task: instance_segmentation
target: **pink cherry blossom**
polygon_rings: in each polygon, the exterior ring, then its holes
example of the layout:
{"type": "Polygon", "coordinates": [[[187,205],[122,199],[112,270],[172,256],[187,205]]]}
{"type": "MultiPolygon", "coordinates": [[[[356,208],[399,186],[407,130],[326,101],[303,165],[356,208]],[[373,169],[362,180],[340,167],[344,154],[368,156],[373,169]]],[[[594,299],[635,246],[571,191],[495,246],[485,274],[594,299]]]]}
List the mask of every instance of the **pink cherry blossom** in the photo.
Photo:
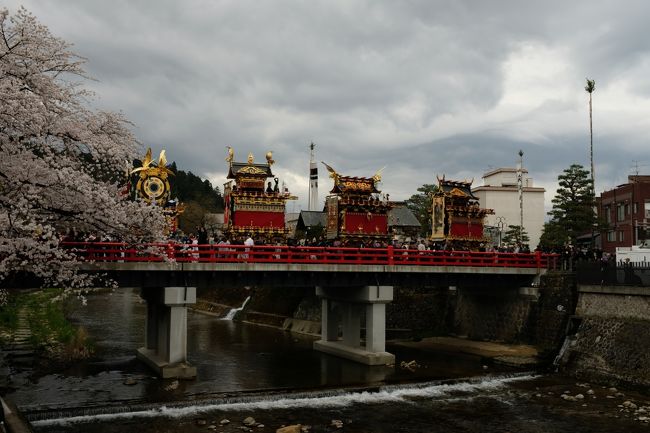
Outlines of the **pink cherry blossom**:
{"type": "Polygon", "coordinates": [[[142,153],[142,147],[130,130],[131,124],[121,114],[94,110],[87,103],[93,94],[82,87],[88,78],[83,68],[85,60],[72,52],[70,44],[55,36],[23,7],[11,17],[6,9],[0,11],[0,284],[7,286],[19,270],[43,279],[44,284],[83,287],[93,283],[87,276],[77,273],[73,252],[59,247],[60,235],[71,229],[130,242],[159,241],[163,234],[164,220],[158,208],[130,200],[119,192],[125,184],[124,164],[142,153]]]}

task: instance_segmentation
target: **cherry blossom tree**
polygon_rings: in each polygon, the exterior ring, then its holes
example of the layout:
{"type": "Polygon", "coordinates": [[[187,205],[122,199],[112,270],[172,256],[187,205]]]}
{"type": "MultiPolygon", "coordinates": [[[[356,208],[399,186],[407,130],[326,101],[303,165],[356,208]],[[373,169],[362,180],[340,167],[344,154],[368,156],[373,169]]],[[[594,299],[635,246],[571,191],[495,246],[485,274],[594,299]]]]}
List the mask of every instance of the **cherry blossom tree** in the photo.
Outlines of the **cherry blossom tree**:
{"type": "Polygon", "coordinates": [[[130,132],[130,124],[121,114],[94,110],[87,105],[93,94],[82,87],[88,78],[83,69],[85,60],[72,52],[70,44],[56,37],[29,12],[22,8],[12,16],[6,9],[0,9],[0,283],[10,284],[10,278],[18,273],[36,276],[46,284],[56,284],[74,288],[92,284],[88,277],[77,272],[77,264],[72,251],[60,247],[60,234],[72,229],[133,243],[160,240],[163,232],[164,218],[156,207],[128,200],[120,191],[124,178],[125,161],[132,161],[141,151],[141,145],[130,132]]]}

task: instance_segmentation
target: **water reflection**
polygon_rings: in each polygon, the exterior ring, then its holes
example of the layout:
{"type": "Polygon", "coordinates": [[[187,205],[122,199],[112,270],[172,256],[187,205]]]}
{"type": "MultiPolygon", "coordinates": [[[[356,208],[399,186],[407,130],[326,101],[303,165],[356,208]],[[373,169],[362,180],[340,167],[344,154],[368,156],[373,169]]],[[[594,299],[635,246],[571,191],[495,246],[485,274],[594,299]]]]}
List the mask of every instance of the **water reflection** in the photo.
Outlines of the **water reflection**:
{"type": "Polygon", "coordinates": [[[96,358],[80,363],[61,373],[47,375],[34,382],[26,379],[11,397],[22,409],[76,407],[115,404],[129,402],[153,402],[179,400],[223,393],[270,389],[307,389],[467,376],[482,374],[480,359],[468,357],[460,358],[437,354],[424,354],[404,349],[395,351],[398,367],[370,367],[311,350],[314,337],[298,335],[267,327],[222,320],[215,317],[192,312],[188,313],[188,358],[197,368],[197,380],[170,385],[172,381],[155,378],[145,366],[135,359],[135,350],[144,343],[145,305],[136,289],[121,289],[114,292],[101,293],[89,296],[87,307],[77,307],[71,314],[73,320],[87,329],[96,346],[96,358]],[[414,372],[399,368],[399,361],[416,359],[421,367],[414,372]],[[137,383],[131,386],[123,384],[126,378],[135,378],[137,383]]]}

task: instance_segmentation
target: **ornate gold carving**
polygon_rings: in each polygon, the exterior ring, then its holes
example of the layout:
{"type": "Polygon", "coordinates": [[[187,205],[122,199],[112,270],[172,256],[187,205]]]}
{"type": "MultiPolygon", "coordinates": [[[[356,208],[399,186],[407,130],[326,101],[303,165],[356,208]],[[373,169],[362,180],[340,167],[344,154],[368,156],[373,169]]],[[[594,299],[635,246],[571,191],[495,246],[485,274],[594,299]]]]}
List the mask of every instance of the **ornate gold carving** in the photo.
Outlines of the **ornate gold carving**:
{"type": "Polygon", "coordinates": [[[453,188],[449,193],[451,195],[459,197],[467,197],[467,194],[461,190],[457,188],[453,188]]]}
{"type": "Polygon", "coordinates": [[[357,181],[358,182],[352,181],[346,181],[341,183],[341,185],[344,189],[349,190],[347,189],[362,191],[372,191],[373,184],[372,186],[369,182],[357,181]]]}
{"type": "MultiPolygon", "coordinates": [[[[266,174],[266,171],[257,167],[249,165],[241,168],[237,173],[252,174],[266,174]]],[[[251,160],[249,156],[249,158],[249,164],[252,162],[250,162],[251,160]]]]}
{"type": "Polygon", "coordinates": [[[248,164],[251,165],[254,163],[254,157],[252,153],[253,152],[249,152],[249,154],[247,160],[248,164]]]}
{"type": "Polygon", "coordinates": [[[333,179],[336,185],[340,176],[339,175],[332,167],[325,163],[326,162],[321,161],[325,166],[329,173],[329,177],[333,179]]]}
{"type": "Polygon", "coordinates": [[[387,167],[385,166],[384,166],[375,173],[372,178],[373,179],[375,183],[377,183],[381,181],[381,172],[387,167]]]}
{"type": "Polygon", "coordinates": [[[162,205],[168,200],[170,192],[170,185],[167,177],[159,177],[154,175],[146,176],[141,176],[136,185],[136,189],[147,202],[155,201],[157,204],[162,205]]]}
{"type": "Polygon", "coordinates": [[[234,159],[234,149],[230,146],[226,146],[228,150],[228,156],[224,160],[230,164],[232,164],[232,163],[234,159]]]}

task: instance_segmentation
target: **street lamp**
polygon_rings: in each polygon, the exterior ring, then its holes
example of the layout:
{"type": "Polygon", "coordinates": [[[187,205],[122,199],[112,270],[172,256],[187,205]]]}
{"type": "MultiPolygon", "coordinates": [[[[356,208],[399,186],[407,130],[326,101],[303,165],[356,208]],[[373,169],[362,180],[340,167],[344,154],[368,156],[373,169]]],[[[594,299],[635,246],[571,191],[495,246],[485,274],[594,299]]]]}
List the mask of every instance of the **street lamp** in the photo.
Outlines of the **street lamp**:
{"type": "Polygon", "coordinates": [[[496,224],[498,228],[499,237],[498,238],[498,247],[501,248],[502,234],[504,228],[506,224],[505,222],[505,218],[501,216],[500,216],[496,218],[496,224]]]}

